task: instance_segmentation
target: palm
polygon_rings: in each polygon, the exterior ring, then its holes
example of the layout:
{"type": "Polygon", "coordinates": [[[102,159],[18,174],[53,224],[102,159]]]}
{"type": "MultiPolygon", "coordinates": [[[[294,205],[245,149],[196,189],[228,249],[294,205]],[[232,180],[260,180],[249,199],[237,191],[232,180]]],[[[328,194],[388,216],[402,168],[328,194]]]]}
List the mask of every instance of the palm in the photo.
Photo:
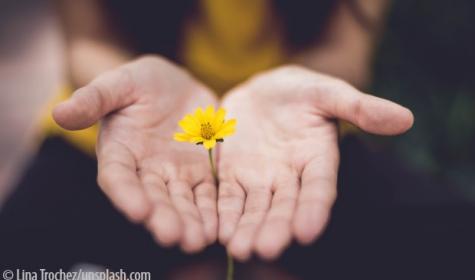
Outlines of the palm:
{"type": "MultiPolygon", "coordinates": [[[[220,149],[220,161],[219,165],[220,179],[218,206],[220,225],[219,235],[222,242],[226,243],[231,254],[240,259],[247,259],[253,250],[266,258],[276,257],[290,242],[294,235],[301,243],[310,243],[323,230],[329,215],[330,209],[336,197],[336,182],[339,159],[337,127],[332,118],[336,115],[349,119],[370,131],[375,129],[366,125],[365,115],[359,120],[349,117],[352,109],[348,107],[349,111],[341,114],[331,101],[341,90],[357,91],[335,79],[297,68],[291,67],[277,70],[257,77],[232,91],[224,101],[223,106],[227,108],[231,117],[236,118],[239,122],[236,135],[228,140],[220,149]]],[[[350,91],[349,100],[353,98],[350,91]]]]}
{"type": "Polygon", "coordinates": [[[199,84],[181,70],[166,62],[153,59],[143,59],[124,67],[122,73],[117,71],[95,82],[94,88],[118,95],[116,99],[123,103],[126,96],[121,96],[121,92],[127,92],[128,104],[106,116],[103,120],[97,147],[97,152],[99,171],[99,184],[117,207],[133,220],[145,223],[159,243],[166,245],[171,245],[178,242],[185,251],[197,251],[216,238],[217,220],[215,206],[216,196],[206,153],[198,147],[176,143],[172,138],[179,119],[186,113],[198,106],[205,106],[216,102],[210,91],[199,84]]]}

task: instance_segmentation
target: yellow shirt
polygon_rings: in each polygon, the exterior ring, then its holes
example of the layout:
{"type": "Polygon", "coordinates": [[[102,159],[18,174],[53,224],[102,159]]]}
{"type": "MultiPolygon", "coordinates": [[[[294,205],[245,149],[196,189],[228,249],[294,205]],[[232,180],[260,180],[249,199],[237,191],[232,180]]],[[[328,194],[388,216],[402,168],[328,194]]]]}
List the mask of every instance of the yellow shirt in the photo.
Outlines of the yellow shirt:
{"type": "MultiPolygon", "coordinates": [[[[185,66],[200,80],[212,88],[220,95],[238,83],[243,81],[255,73],[281,64],[287,60],[283,44],[282,33],[271,7],[271,0],[200,0],[200,12],[195,18],[190,18],[185,24],[181,47],[178,53],[185,66]]],[[[72,88],[64,87],[56,98],[49,105],[42,124],[48,135],[61,135],[71,143],[83,151],[93,156],[95,155],[95,144],[98,132],[98,125],[79,131],[68,131],[61,128],[52,120],[51,111],[55,104],[68,98],[72,92],[72,88]]]]}
{"type": "MultiPolygon", "coordinates": [[[[191,18],[186,22],[179,56],[190,71],[199,79],[212,88],[220,95],[236,84],[244,80],[253,74],[280,64],[284,59],[282,39],[274,21],[270,6],[270,0],[200,0],[201,13],[197,17],[191,18]]],[[[51,111],[55,104],[67,99],[72,92],[72,88],[64,87],[48,107],[42,124],[48,135],[60,135],[77,147],[93,156],[98,129],[98,125],[79,131],[68,131],[61,128],[52,120],[51,111]]]]}
{"type": "Polygon", "coordinates": [[[270,0],[201,0],[201,13],[198,17],[192,18],[186,23],[181,54],[182,60],[189,70],[193,73],[202,81],[213,88],[218,94],[222,94],[233,86],[243,81],[255,73],[281,64],[285,59],[282,34],[278,28],[278,24],[272,12],[270,0]]]}

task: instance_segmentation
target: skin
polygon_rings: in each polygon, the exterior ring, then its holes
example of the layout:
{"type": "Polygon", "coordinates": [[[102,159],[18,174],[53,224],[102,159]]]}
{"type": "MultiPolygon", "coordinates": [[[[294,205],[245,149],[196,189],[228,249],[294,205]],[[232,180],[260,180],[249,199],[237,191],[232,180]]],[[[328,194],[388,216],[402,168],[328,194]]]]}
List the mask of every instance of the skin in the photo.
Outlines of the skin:
{"type": "MultiPolygon", "coordinates": [[[[219,239],[236,259],[245,260],[254,252],[266,259],[277,258],[293,238],[305,245],[313,242],[323,230],[335,199],[339,158],[337,129],[335,119],[344,119],[370,133],[393,135],[404,132],[412,126],[413,117],[409,110],[391,102],[362,93],[338,77],[361,89],[369,82],[371,56],[378,34],[363,29],[342,0],[329,23],[325,35],[319,43],[291,56],[291,60],[306,67],[284,66],[258,75],[229,92],[220,105],[228,109],[228,118],[238,119],[236,135],[226,139],[224,145],[219,144],[217,150],[220,181],[219,190],[213,184],[204,148],[172,141],[173,132],[178,131],[177,121],[197,107],[218,103],[212,92],[174,64],[155,55],[133,60],[131,54],[101,13],[96,0],[57,1],[68,43],[67,49],[69,80],[74,86],[81,87],[69,100],[57,106],[53,116],[61,127],[73,130],[85,128],[98,121],[102,123],[101,132],[97,143],[98,183],[116,207],[132,221],[145,224],[159,244],[166,246],[178,245],[186,252],[196,252],[219,239]]],[[[369,20],[382,27],[387,1],[379,0],[356,1],[369,20]]]]}
{"type": "Polygon", "coordinates": [[[54,118],[63,128],[75,130],[88,127],[102,119],[102,124],[97,146],[98,170],[98,183],[117,208],[132,221],[145,224],[158,242],[165,246],[178,245],[186,252],[196,252],[215,241],[219,231],[219,239],[238,260],[247,260],[253,251],[266,259],[274,259],[287,247],[293,237],[303,244],[312,243],[324,228],[335,199],[339,158],[336,118],[344,119],[371,133],[390,135],[402,133],[412,126],[413,117],[410,111],[392,102],[362,93],[344,81],[297,66],[286,66],[260,74],[231,91],[220,104],[228,110],[228,118],[236,118],[238,122],[237,133],[218,146],[219,197],[212,180],[206,152],[202,147],[176,142],[171,138],[180,118],[197,107],[217,103],[211,91],[196,81],[182,69],[163,59],[151,56],[142,58],[101,75],[86,86],[76,91],[72,97],[54,109],[54,118]]]}
{"type": "Polygon", "coordinates": [[[330,211],[336,196],[337,175],[339,162],[339,154],[336,118],[347,120],[367,132],[384,135],[396,135],[404,132],[412,126],[413,116],[409,110],[392,102],[360,92],[344,81],[297,66],[285,66],[258,75],[229,93],[221,105],[228,109],[229,116],[238,119],[237,133],[220,147],[219,167],[220,181],[218,203],[220,241],[227,246],[229,253],[239,260],[247,260],[253,251],[265,259],[277,258],[294,238],[302,244],[310,244],[321,234],[329,218],[330,211]]]}
{"type": "Polygon", "coordinates": [[[213,181],[206,151],[202,148],[175,142],[172,137],[178,122],[184,115],[197,107],[217,103],[211,91],[196,81],[182,69],[159,57],[144,57],[101,75],[83,88],[78,89],[70,99],[55,108],[53,115],[57,123],[67,129],[74,130],[86,128],[102,119],[101,127],[96,149],[98,164],[98,184],[116,207],[126,215],[131,221],[144,224],[161,245],[168,246],[177,244],[186,252],[196,252],[215,241],[217,232],[216,191],[213,181]]]}

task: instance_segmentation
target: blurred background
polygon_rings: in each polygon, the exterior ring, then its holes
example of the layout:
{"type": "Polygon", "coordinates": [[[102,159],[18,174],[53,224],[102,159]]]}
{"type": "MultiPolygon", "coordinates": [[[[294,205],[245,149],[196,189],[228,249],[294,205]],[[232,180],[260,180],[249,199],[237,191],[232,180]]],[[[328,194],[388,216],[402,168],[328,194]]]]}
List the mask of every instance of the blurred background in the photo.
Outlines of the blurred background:
{"type": "Polygon", "coordinates": [[[29,0],[13,1],[0,1],[0,127],[2,128],[0,136],[0,205],[4,200],[24,168],[39,142],[38,135],[38,125],[41,113],[46,103],[56,92],[61,79],[62,67],[62,42],[59,27],[50,1],[41,1],[29,0]]]}
{"type": "MultiPolygon", "coordinates": [[[[415,125],[409,133],[395,138],[387,138],[364,136],[373,148],[392,151],[412,170],[428,175],[441,183],[425,187],[401,189],[397,198],[406,202],[461,200],[475,203],[475,80],[473,76],[475,61],[475,23],[472,13],[475,9],[475,2],[467,0],[451,1],[401,0],[394,1],[388,17],[385,31],[374,60],[373,82],[369,91],[379,96],[388,98],[409,107],[415,114],[415,125]]],[[[0,1],[0,128],[0,205],[15,183],[40,141],[38,137],[38,120],[45,105],[58,90],[63,72],[63,44],[56,16],[50,1],[40,0],[0,1]]]]}
{"type": "MultiPolygon", "coordinates": [[[[384,33],[374,58],[372,83],[368,92],[398,102],[411,109],[415,115],[415,125],[409,132],[401,136],[389,138],[359,135],[375,153],[391,153],[409,170],[431,180],[427,183],[422,183],[416,187],[399,184],[394,198],[399,203],[411,205],[446,203],[466,203],[475,205],[475,20],[473,16],[475,1],[466,0],[450,1],[416,0],[396,0],[392,4],[384,33]]],[[[41,142],[39,122],[46,105],[57,92],[65,74],[63,57],[64,45],[57,16],[50,1],[42,0],[1,0],[0,6],[0,209],[41,142]]],[[[177,279],[187,278],[195,276],[195,270],[181,270],[177,271],[177,279]]],[[[281,273],[281,279],[294,279],[281,273]]]]}
{"type": "Polygon", "coordinates": [[[475,54],[475,20],[472,13],[475,9],[475,2],[470,1],[394,1],[388,20],[383,39],[375,58],[373,84],[370,92],[399,102],[409,107],[415,115],[415,126],[404,136],[386,140],[380,137],[371,139],[393,151],[411,169],[430,176],[440,183],[438,189],[433,185],[426,189],[415,190],[411,189],[401,190],[401,199],[410,202],[453,200],[475,203],[475,80],[474,76],[475,54]]]}

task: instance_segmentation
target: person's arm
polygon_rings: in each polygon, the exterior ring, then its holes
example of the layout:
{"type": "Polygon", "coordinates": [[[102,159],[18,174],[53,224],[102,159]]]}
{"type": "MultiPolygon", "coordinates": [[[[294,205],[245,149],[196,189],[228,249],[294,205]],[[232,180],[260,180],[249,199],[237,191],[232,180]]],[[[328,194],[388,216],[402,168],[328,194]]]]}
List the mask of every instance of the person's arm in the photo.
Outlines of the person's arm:
{"type": "Polygon", "coordinates": [[[364,88],[368,83],[370,79],[370,69],[372,54],[376,45],[383,25],[386,12],[389,6],[389,0],[353,0],[348,1],[341,1],[336,10],[334,15],[331,19],[322,39],[319,44],[295,56],[294,61],[313,70],[331,75],[342,79],[359,88],[364,88]]]}
{"type": "MultiPolygon", "coordinates": [[[[310,244],[322,233],[329,219],[332,207],[337,195],[337,183],[339,164],[338,126],[334,120],[344,120],[366,132],[381,135],[399,135],[412,127],[414,118],[410,110],[394,103],[363,92],[354,87],[365,87],[369,79],[369,68],[371,55],[377,36],[363,27],[350,12],[347,2],[343,2],[332,19],[322,44],[296,56],[295,60],[299,65],[286,65],[256,75],[232,90],[224,97],[223,104],[230,116],[238,120],[238,128],[235,135],[220,148],[218,166],[220,181],[218,192],[219,239],[227,248],[230,255],[242,261],[247,260],[254,252],[266,259],[274,259],[280,255],[293,239],[302,244],[310,244]]],[[[369,17],[368,21],[380,20],[385,7],[382,0],[364,0],[364,8],[369,17]]]]}
{"type": "Polygon", "coordinates": [[[61,19],[66,42],[66,56],[70,82],[76,87],[84,86],[100,74],[106,71],[114,68],[130,60],[132,56],[128,50],[123,45],[117,33],[104,16],[101,10],[100,1],[91,0],[71,1],[65,1],[57,0],[56,3],[61,19]]]}
{"type": "Polygon", "coordinates": [[[151,233],[157,242],[164,246],[178,245],[186,252],[196,252],[215,242],[217,233],[216,187],[212,181],[210,165],[196,163],[208,161],[206,152],[190,145],[181,145],[173,140],[172,136],[176,129],[178,120],[186,113],[200,106],[215,105],[217,101],[214,93],[192,77],[188,72],[160,56],[151,55],[133,59],[102,16],[96,0],[71,0],[59,3],[65,26],[68,44],[68,62],[71,81],[77,89],[71,97],[54,108],[53,119],[63,128],[69,130],[85,129],[101,120],[101,126],[96,145],[96,153],[98,165],[98,184],[115,206],[131,221],[143,224],[151,233]]]}

